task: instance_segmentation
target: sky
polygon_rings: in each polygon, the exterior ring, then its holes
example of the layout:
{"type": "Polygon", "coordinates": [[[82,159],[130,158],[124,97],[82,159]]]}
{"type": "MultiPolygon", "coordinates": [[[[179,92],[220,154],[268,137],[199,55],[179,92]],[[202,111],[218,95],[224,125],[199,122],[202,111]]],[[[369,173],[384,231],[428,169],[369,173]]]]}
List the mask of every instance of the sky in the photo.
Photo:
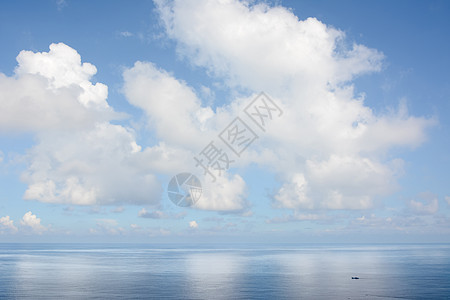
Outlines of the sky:
{"type": "Polygon", "coordinates": [[[331,243],[450,242],[450,3],[446,1],[248,1],[227,0],[169,1],[29,1],[0,1],[0,242],[34,242],[257,243],[331,243]],[[190,207],[177,206],[168,197],[169,180],[181,172],[195,175],[201,184],[201,197],[190,207]]]}

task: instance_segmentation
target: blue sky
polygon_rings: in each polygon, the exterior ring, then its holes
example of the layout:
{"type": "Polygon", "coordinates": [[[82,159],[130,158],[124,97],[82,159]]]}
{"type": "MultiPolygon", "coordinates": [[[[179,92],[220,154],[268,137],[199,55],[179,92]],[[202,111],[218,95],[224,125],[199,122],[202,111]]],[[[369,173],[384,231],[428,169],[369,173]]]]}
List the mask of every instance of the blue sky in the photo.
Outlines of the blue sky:
{"type": "Polygon", "coordinates": [[[341,1],[274,1],[245,3],[237,1],[145,1],[133,2],[67,1],[20,1],[0,3],[0,206],[0,241],[235,242],[393,242],[448,242],[450,223],[449,169],[450,165],[450,78],[449,3],[445,1],[341,1]],[[216,183],[205,177],[192,159],[236,117],[245,117],[243,110],[262,90],[283,108],[283,114],[271,124],[216,183]],[[168,198],[166,191],[170,178],[180,172],[191,172],[199,176],[205,193],[193,208],[176,207],[168,198]]]}

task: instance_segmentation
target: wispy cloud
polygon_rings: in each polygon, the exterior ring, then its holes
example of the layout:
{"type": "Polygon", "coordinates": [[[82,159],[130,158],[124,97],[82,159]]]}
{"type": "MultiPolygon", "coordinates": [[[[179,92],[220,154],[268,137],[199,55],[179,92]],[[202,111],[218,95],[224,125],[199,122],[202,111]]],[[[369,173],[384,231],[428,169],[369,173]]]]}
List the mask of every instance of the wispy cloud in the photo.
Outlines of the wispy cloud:
{"type": "Polygon", "coordinates": [[[324,215],[314,214],[292,214],[290,215],[285,215],[280,217],[276,217],[266,220],[266,223],[270,224],[285,223],[291,222],[308,221],[315,221],[327,219],[328,217],[324,215]]]}
{"type": "Polygon", "coordinates": [[[167,213],[159,210],[149,211],[148,211],[144,208],[143,208],[139,211],[138,216],[143,218],[158,219],[182,219],[186,216],[187,212],[182,212],[175,214],[171,213],[167,213]]]}
{"type": "Polygon", "coordinates": [[[69,4],[67,2],[66,0],[56,0],[56,3],[58,11],[60,11],[69,4]]]}
{"type": "Polygon", "coordinates": [[[409,202],[409,206],[413,212],[420,214],[434,214],[438,211],[439,207],[439,205],[438,196],[431,193],[422,193],[415,199],[411,199],[409,202]]]}
{"type": "Polygon", "coordinates": [[[119,32],[119,35],[123,37],[130,37],[134,36],[134,34],[128,31],[123,31],[119,32]]]}

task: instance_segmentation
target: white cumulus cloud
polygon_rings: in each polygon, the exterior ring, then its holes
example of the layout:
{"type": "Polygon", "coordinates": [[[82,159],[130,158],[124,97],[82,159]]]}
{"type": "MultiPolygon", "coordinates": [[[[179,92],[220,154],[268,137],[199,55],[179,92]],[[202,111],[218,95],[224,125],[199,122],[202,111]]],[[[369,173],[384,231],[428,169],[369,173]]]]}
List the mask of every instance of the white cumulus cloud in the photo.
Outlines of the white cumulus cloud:
{"type": "Polygon", "coordinates": [[[189,227],[192,228],[196,229],[197,227],[198,229],[198,223],[195,221],[190,221],[189,223],[189,227]]]}
{"type": "Polygon", "coordinates": [[[143,149],[135,142],[135,135],[132,129],[119,125],[113,125],[110,121],[120,117],[107,103],[107,85],[90,82],[97,70],[93,64],[83,62],[76,50],[62,43],[50,45],[50,52],[39,52],[23,51],[17,56],[18,65],[13,78],[0,74],[0,133],[15,130],[32,131],[35,135],[36,144],[28,151],[25,157],[28,167],[22,175],[22,180],[29,185],[23,197],[28,200],[37,200],[42,202],[87,205],[122,204],[153,204],[159,202],[162,189],[155,175],[159,163],[171,158],[162,144],[152,149],[143,149]],[[142,163],[150,158],[150,163],[142,163]]]}
{"type": "Polygon", "coordinates": [[[80,131],[68,136],[48,136],[42,137],[40,143],[33,147],[28,154],[31,164],[21,177],[28,185],[24,198],[30,200],[38,200],[42,202],[87,205],[116,204],[120,203],[143,204],[154,204],[158,202],[161,194],[161,187],[155,175],[150,172],[139,164],[140,147],[135,143],[133,132],[121,126],[107,123],[102,123],[87,131],[80,131]]]}
{"type": "Polygon", "coordinates": [[[41,219],[39,218],[30,211],[23,215],[21,222],[20,221],[21,225],[30,229],[34,232],[38,234],[41,234],[48,229],[48,228],[41,224],[41,219]]]}
{"type": "MultiPolygon", "coordinates": [[[[351,80],[362,74],[381,70],[384,55],[378,51],[361,45],[347,43],[344,32],[325,24],[314,18],[299,20],[289,9],[235,0],[225,1],[166,1],[162,0],[156,2],[168,36],[176,42],[178,52],[188,61],[204,68],[215,77],[226,82],[230,88],[241,87],[254,93],[263,90],[279,102],[285,112],[258,141],[258,145],[241,161],[241,165],[253,162],[268,166],[279,174],[283,182],[274,198],[275,206],[297,209],[367,209],[372,207],[376,199],[393,191],[396,187],[396,180],[402,173],[402,158],[386,159],[385,152],[394,147],[416,147],[426,139],[426,129],[437,123],[434,119],[412,116],[408,113],[406,99],[401,99],[397,108],[383,114],[376,114],[365,104],[363,95],[355,95],[351,80]]],[[[220,119],[230,114],[235,115],[241,111],[239,99],[233,99],[232,104],[228,107],[217,108],[213,119],[220,119]]],[[[191,119],[182,116],[194,114],[193,108],[200,109],[199,105],[186,105],[197,100],[187,100],[183,107],[184,111],[180,118],[179,126],[192,126],[196,123],[182,121],[191,119]]],[[[187,99],[196,99],[191,89],[179,90],[185,94],[187,99]]],[[[195,130],[184,128],[184,132],[196,134],[195,130]]],[[[178,119],[172,115],[170,119],[178,119]]]]}
{"type": "Polygon", "coordinates": [[[228,176],[226,175],[217,177],[214,183],[208,176],[202,177],[202,195],[198,202],[193,207],[205,210],[242,212],[250,206],[246,198],[246,185],[244,179],[238,174],[228,176]]]}
{"type": "Polygon", "coordinates": [[[211,0],[189,1],[175,1],[157,0],[157,4],[168,35],[178,42],[178,52],[197,65],[205,67],[214,74],[225,78],[230,85],[250,87],[254,90],[264,90],[271,93],[285,86],[289,87],[302,79],[306,84],[312,83],[315,85],[330,82],[334,84],[350,79],[355,75],[379,69],[383,55],[362,45],[351,45],[348,50],[343,43],[344,33],[326,25],[314,18],[300,20],[289,10],[283,7],[270,7],[263,3],[253,5],[246,1],[215,1],[211,0]]]}
{"type": "Polygon", "coordinates": [[[0,132],[23,131],[39,132],[43,130],[60,131],[87,128],[100,121],[104,121],[120,116],[106,103],[107,93],[107,86],[101,83],[92,84],[90,80],[97,70],[94,66],[88,63],[81,63],[81,58],[77,51],[62,43],[50,45],[50,51],[38,53],[23,50],[17,57],[18,65],[15,71],[15,76],[9,77],[0,72],[0,132]]]}
{"type": "Polygon", "coordinates": [[[14,224],[13,220],[8,216],[5,216],[0,218],[0,232],[1,234],[8,233],[15,233],[19,230],[18,229],[14,224]]]}
{"type": "MultiPolygon", "coordinates": [[[[174,175],[182,170],[196,170],[193,157],[212,140],[217,137],[217,126],[225,126],[231,119],[233,107],[223,107],[218,114],[214,113],[211,107],[204,107],[192,88],[184,82],[177,79],[167,72],[158,68],[153,63],[143,62],[137,62],[134,66],[124,72],[124,91],[130,103],[144,110],[148,117],[148,125],[150,130],[155,130],[160,140],[160,144],[143,151],[143,164],[166,174],[174,175]]],[[[203,186],[203,194],[200,200],[194,206],[199,209],[223,211],[239,211],[245,209],[248,205],[245,198],[245,181],[238,175],[228,175],[217,177],[217,181],[213,183],[209,177],[200,175],[203,186]]]]}
{"type": "MultiPolygon", "coordinates": [[[[231,89],[237,87],[246,94],[230,99],[230,104],[219,107],[204,105],[198,95],[210,98],[214,95],[203,87],[198,93],[184,81],[150,62],[138,62],[124,71],[123,91],[128,102],[145,112],[148,131],[158,138],[155,146],[144,148],[137,144],[135,133],[131,128],[110,123],[121,116],[108,105],[106,85],[91,81],[97,69],[94,65],[82,61],[76,50],[64,44],[51,44],[49,52],[22,51],[17,58],[18,65],[12,78],[0,73],[0,133],[18,130],[35,132],[36,143],[26,156],[28,166],[21,179],[28,184],[24,199],[53,203],[88,205],[128,204],[151,205],[160,202],[162,189],[156,174],[173,175],[182,171],[196,169],[193,159],[232,119],[240,114],[245,104],[261,91],[265,91],[283,107],[283,114],[235,164],[239,169],[253,163],[272,170],[280,181],[280,189],[273,194],[274,206],[294,209],[369,209],[381,197],[395,190],[397,178],[401,175],[403,160],[385,154],[393,147],[417,147],[426,140],[426,129],[437,123],[435,119],[409,115],[406,99],[399,100],[398,108],[375,114],[364,102],[364,96],[355,94],[352,79],[365,73],[379,71],[385,58],[381,52],[358,44],[350,44],[341,30],[329,26],[314,18],[300,20],[287,8],[234,0],[224,1],[201,0],[195,1],[176,1],[157,0],[157,8],[168,36],[176,42],[178,53],[191,63],[204,69],[210,75],[231,89]]],[[[242,212],[250,207],[246,197],[246,183],[240,174],[225,174],[214,183],[202,176],[203,196],[195,205],[197,209],[242,212]]]]}
{"type": "Polygon", "coordinates": [[[149,128],[156,131],[159,138],[169,144],[189,149],[196,148],[205,141],[205,133],[200,130],[205,122],[214,115],[213,111],[208,107],[202,107],[200,101],[197,97],[193,89],[184,82],[177,79],[165,71],[158,68],[153,63],[143,62],[136,62],[134,66],[124,72],[124,91],[127,98],[130,103],[140,108],[147,114],[149,122],[149,128]]]}
{"type": "Polygon", "coordinates": [[[65,87],[77,86],[81,91],[77,98],[84,106],[108,107],[106,100],[108,92],[107,86],[101,83],[92,84],[90,80],[93,75],[98,71],[95,66],[89,63],[81,63],[81,57],[76,50],[62,43],[50,44],[50,52],[35,53],[31,51],[21,51],[17,58],[18,66],[14,72],[19,76],[25,76],[31,74],[38,74],[47,79],[50,89],[55,90],[65,87]]]}

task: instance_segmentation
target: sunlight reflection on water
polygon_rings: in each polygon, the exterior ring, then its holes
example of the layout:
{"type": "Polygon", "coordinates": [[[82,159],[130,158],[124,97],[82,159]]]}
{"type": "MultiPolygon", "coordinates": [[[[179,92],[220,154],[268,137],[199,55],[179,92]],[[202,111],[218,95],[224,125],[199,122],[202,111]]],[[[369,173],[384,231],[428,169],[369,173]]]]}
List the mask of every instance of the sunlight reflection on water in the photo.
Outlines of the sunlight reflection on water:
{"type": "Polygon", "coordinates": [[[218,249],[213,247],[205,249],[191,247],[187,248],[122,245],[114,247],[107,245],[46,245],[26,246],[0,243],[0,298],[53,299],[107,298],[111,299],[132,298],[199,299],[236,299],[241,298],[264,299],[270,298],[293,299],[304,298],[327,299],[391,298],[396,297],[411,299],[432,298],[445,298],[450,296],[450,245],[370,246],[326,246],[316,245],[253,247],[218,249]],[[358,276],[360,280],[352,280],[351,276],[358,276]]]}

